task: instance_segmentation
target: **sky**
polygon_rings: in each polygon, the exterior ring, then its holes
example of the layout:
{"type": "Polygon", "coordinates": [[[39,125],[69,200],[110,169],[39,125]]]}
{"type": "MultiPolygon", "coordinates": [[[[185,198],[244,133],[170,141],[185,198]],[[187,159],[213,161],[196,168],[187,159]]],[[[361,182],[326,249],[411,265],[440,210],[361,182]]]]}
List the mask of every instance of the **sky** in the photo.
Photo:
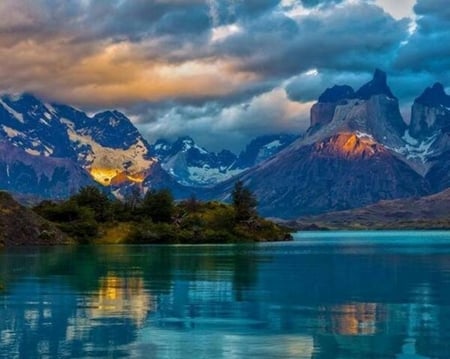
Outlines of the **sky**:
{"type": "Polygon", "coordinates": [[[190,135],[200,144],[211,150],[226,148],[238,151],[254,136],[272,133],[301,133],[309,126],[309,108],[325,89],[335,84],[348,84],[356,88],[369,80],[375,68],[387,71],[389,84],[399,100],[406,120],[411,103],[426,87],[438,81],[450,87],[450,7],[447,0],[64,0],[1,0],[0,8],[0,93],[31,92],[47,101],[70,104],[90,112],[114,108],[124,111],[151,143],[160,138],[174,139],[178,136],[190,135]]]}

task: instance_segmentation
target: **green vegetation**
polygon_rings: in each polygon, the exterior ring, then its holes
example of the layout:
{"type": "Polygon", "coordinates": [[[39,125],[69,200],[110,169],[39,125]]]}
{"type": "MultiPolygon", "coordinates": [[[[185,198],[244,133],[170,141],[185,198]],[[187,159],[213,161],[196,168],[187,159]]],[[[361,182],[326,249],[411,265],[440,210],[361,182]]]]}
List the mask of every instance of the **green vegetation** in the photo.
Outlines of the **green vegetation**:
{"type": "Polygon", "coordinates": [[[287,240],[292,239],[288,230],[270,221],[260,218],[256,211],[256,198],[239,180],[236,184],[232,193],[232,205],[216,202],[200,202],[194,196],[184,201],[176,203],[168,190],[151,190],[142,198],[134,190],[124,202],[110,198],[95,187],[87,187],[64,202],[43,201],[34,208],[35,212],[54,224],[78,243],[152,243],[156,244],[199,243],[230,243],[287,240]]]}

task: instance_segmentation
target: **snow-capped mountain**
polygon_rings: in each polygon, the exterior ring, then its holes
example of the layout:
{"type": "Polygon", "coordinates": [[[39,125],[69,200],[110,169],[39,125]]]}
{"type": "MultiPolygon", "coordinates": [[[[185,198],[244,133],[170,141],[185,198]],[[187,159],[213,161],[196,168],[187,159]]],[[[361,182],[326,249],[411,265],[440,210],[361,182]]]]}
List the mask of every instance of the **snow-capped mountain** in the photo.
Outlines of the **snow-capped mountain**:
{"type": "Polygon", "coordinates": [[[386,74],[377,69],[372,80],[356,91],[349,86],[334,86],[325,91],[311,109],[311,125],[304,136],[282,135],[261,136],[253,140],[238,156],[227,150],[215,153],[200,146],[190,137],[184,137],[172,142],[161,140],[150,146],[126,116],[117,111],[107,111],[91,115],[70,106],[46,103],[29,94],[0,97],[0,189],[49,198],[66,197],[86,185],[96,183],[108,187],[118,197],[124,196],[136,184],[143,190],[165,187],[171,189],[178,199],[194,193],[203,198],[225,199],[237,179],[241,179],[253,190],[259,201],[259,209],[262,215],[291,218],[301,215],[360,207],[382,200],[427,195],[450,187],[450,97],[440,83],[428,88],[415,100],[408,125],[401,116],[398,101],[388,86],[386,74]]]}
{"type": "Polygon", "coordinates": [[[123,183],[142,183],[157,162],[150,154],[149,145],[126,116],[117,111],[107,111],[91,116],[70,106],[44,103],[30,94],[15,96],[6,95],[0,98],[0,140],[4,152],[7,148],[11,149],[8,154],[4,153],[0,165],[3,170],[2,188],[44,196],[65,196],[75,191],[81,186],[97,182],[103,185],[119,185],[123,183]],[[65,168],[58,172],[59,176],[52,172],[52,168],[65,168]],[[24,183],[17,188],[19,179],[24,183]],[[59,177],[59,184],[53,183],[59,177]],[[20,167],[20,171],[12,171],[20,167]]]}
{"type": "Polygon", "coordinates": [[[224,150],[219,153],[210,152],[204,148],[196,144],[192,138],[188,137],[181,137],[172,143],[165,140],[158,140],[155,144],[151,146],[152,152],[159,160],[163,168],[181,184],[189,186],[205,186],[218,183],[231,177],[241,172],[241,169],[233,169],[231,168],[236,161],[236,155],[229,151],[224,150]]]}
{"type": "MultiPolygon", "coordinates": [[[[371,81],[355,91],[349,86],[335,86],[326,90],[311,110],[311,125],[305,136],[297,140],[281,152],[237,177],[252,189],[259,200],[259,210],[264,215],[291,218],[303,215],[361,207],[381,200],[425,195],[450,187],[450,129],[449,102],[450,96],[446,95],[442,85],[434,85],[417,98],[413,107],[410,125],[406,124],[400,113],[398,101],[388,86],[386,74],[377,69],[371,81]]],[[[217,185],[208,196],[226,198],[236,179],[217,185]]]]}
{"type": "Polygon", "coordinates": [[[172,143],[166,140],[161,139],[151,146],[151,150],[161,163],[162,167],[176,179],[181,184],[189,186],[210,186],[226,180],[238,174],[263,161],[277,153],[295,140],[298,137],[294,135],[271,135],[259,137],[253,140],[239,156],[227,150],[223,150],[219,153],[211,152],[195,143],[193,139],[189,137],[181,137],[172,143]]]}
{"type": "Polygon", "coordinates": [[[64,105],[53,105],[53,109],[64,126],[72,148],[76,154],[77,160],[91,175],[96,181],[103,185],[115,184],[128,181],[139,183],[143,181],[156,161],[150,154],[149,145],[127,117],[118,111],[105,111],[90,117],[78,110],[64,105]]]}

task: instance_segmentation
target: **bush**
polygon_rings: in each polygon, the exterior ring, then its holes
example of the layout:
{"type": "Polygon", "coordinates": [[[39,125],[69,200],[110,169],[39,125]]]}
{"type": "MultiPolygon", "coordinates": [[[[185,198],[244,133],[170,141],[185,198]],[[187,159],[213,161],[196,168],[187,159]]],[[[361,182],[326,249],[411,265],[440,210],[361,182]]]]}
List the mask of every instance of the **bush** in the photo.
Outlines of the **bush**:
{"type": "Polygon", "coordinates": [[[152,224],[154,223],[144,223],[146,224],[139,223],[130,233],[126,240],[127,243],[138,244],[163,244],[178,243],[178,237],[177,233],[171,225],[164,223],[152,224]]]}
{"type": "Polygon", "coordinates": [[[170,223],[174,214],[174,203],[173,198],[170,191],[164,189],[157,191],[149,191],[145,196],[142,204],[140,209],[143,216],[147,218],[151,218],[153,222],[158,223],[170,223]]]}

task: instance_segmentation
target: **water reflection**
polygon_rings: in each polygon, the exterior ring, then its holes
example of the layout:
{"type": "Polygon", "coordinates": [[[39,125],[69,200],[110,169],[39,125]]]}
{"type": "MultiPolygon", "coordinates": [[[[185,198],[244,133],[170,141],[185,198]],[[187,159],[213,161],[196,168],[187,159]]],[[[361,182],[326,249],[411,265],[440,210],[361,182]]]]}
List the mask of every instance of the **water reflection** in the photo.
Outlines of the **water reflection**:
{"type": "Polygon", "coordinates": [[[99,288],[97,296],[91,297],[88,305],[91,307],[89,317],[93,319],[110,318],[129,318],[134,321],[137,327],[142,327],[149,313],[155,310],[154,305],[154,300],[150,294],[145,290],[143,277],[127,277],[123,278],[119,277],[113,273],[108,273],[108,275],[99,279],[99,288]]]}
{"type": "Polygon", "coordinates": [[[252,357],[325,359],[332,358],[450,358],[450,236],[443,234],[438,238],[439,246],[431,239],[415,240],[405,246],[383,238],[382,245],[377,236],[365,243],[345,243],[335,240],[330,244],[308,242],[255,246],[143,247],[131,246],[24,249],[0,253],[0,273],[3,290],[0,294],[0,357],[82,357],[233,358],[252,357]]]}

